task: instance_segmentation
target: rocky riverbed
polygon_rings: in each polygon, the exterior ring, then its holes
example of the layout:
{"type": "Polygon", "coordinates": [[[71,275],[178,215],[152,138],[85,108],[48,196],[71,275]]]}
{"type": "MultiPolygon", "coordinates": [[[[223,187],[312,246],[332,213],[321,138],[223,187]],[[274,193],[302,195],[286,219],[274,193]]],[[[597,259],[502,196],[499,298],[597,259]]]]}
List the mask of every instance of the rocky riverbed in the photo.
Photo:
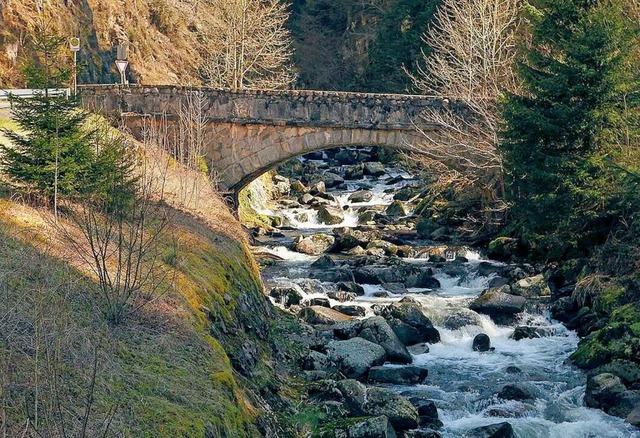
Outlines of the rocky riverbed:
{"type": "Polygon", "coordinates": [[[579,341],[578,335],[549,316],[551,291],[547,276],[530,264],[509,264],[487,259],[481,250],[458,244],[455,231],[430,219],[419,220],[414,213],[423,197],[421,183],[399,166],[381,164],[376,149],[340,150],[304,158],[286,169],[290,178],[275,175],[274,182],[280,196],[274,204],[260,213],[271,218],[275,230],[256,233],[255,240],[269,256],[262,274],[272,302],[308,323],[308,332],[299,339],[311,349],[303,364],[309,397],[328,418],[317,433],[338,437],[565,437],[640,437],[638,430],[623,420],[633,415],[634,397],[640,393],[614,375],[593,372],[585,395],[586,375],[567,361],[579,341]],[[611,415],[585,405],[607,408],[611,415]]]}

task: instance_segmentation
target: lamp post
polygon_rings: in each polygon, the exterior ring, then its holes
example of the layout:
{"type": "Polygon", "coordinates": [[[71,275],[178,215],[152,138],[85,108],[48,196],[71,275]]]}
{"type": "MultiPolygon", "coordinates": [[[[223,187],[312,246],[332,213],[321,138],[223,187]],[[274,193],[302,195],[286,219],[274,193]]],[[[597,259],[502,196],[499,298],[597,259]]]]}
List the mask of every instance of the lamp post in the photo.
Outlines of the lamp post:
{"type": "Polygon", "coordinates": [[[73,86],[74,94],[77,94],[77,54],[80,49],[80,39],[76,37],[71,37],[69,41],[70,48],[73,53],[73,86]]]}

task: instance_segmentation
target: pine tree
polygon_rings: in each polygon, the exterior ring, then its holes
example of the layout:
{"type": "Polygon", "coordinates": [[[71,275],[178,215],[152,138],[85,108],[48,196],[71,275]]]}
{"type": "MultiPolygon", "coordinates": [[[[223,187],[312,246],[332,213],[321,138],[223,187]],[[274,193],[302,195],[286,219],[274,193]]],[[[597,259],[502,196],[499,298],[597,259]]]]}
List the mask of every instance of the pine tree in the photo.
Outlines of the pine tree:
{"type": "Polygon", "coordinates": [[[26,99],[14,96],[10,97],[12,117],[19,125],[23,133],[4,130],[4,134],[10,141],[11,145],[0,145],[0,164],[3,171],[15,185],[50,202],[55,206],[59,195],[71,195],[78,192],[81,187],[80,181],[86,179],[94,154],[91,145],[92,132],[82,129],[89,114],[81,110],[77,96],[69,96],[48,91],[63,88],[70,77],[61,54],[65,40],[50,34],[44,24],[35,29],[31,45],[33,57],[25,69],[29,87],[39,91],[34,98],[26,99]]]}
{"type": "Polygon", "coordinates": [[[539,0],[539,8],[531,13],[532,31],[530,44],[523,50],[518,71],[525,92],[509,96],[504,106],[505,126],[501,148],[511,175],[511,196],[513,218],[517,232],[526,244],[537,249],[539,255],[551,259],[557,258],[572,250],[586,250],[603,239],[615,219],[615,201],[618,189],[619,179],[612,163],[626,153],[629,142],[621,137],[636,125],[638,110],[638,77],[634,54],[638,42],[636,26],[624,16],[622,0],[539,0]]]}

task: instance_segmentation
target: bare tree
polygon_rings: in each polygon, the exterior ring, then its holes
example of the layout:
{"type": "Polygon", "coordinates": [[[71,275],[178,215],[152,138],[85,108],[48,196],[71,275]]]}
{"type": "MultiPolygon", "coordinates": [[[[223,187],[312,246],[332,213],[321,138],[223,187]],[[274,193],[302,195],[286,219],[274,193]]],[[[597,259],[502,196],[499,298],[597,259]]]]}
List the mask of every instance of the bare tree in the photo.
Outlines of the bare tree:
{"type": "Polygon", "coordinates": [[[291,67],[292,39],[286,25],[289,14],[286,3],[276,0],[212,0],[213,6],[220,12],[217,20],[204,38],[206,54],[201,70],[202,81],[210,86],[234,89],[275,89],[288,87],[296,79],[291,67]]]}
{"type": "Polygon", "coordinates": [[[497,148],[500,122],[499,99],[506,90],[512,90],[517,86],[513,66],[516,49],[516,32],[519,22],[519,0],[444,0],[435,15],[433,23],[422,39],[430,49],[430,54],[423,52],[423,59],[412,78],[417,89],[424,94],[442,97],[445,103],[444,108],[426,110],[422,116],[430,122],[442,127],[437,133],[423,131],[426,140],[420,148],[425,163],[437,172],[443,181],[474,187],[481,191],[486,208],[503,210],[503,179],[502,158],[497,148]]]}

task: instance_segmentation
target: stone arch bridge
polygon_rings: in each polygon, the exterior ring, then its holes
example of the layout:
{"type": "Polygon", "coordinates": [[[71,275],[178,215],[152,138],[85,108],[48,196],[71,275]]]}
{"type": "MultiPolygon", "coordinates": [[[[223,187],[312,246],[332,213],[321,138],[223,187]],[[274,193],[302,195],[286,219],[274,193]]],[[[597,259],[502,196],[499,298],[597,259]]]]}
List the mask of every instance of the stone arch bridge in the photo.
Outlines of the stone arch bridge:
{"type": "Polygon", "coordinates": [[[162,120],[171,139],[178,131],[186,109],[195,110],[205,133],[206,157],[210,166],[218,172],[220,188],[235,194],[254,179],[263,173],[292,158],[319,150],[347,146],[378,146],[411,151],[424,139],[415,128],[432,131],[438,129],[438,125],[430,124],[419,115],[427,108],[444,109],[449,103],[440,99],[421,96],[290,90],[283,91],[247,90],[238,91],[172,86],[110,86],[83,86],[80,91],[85,108],[123,119],[125,124],[138,138],[143,135],[144,127],[162,120]],[[200,96],[198,105],[189,104],[197,92],[200,96]]]}

